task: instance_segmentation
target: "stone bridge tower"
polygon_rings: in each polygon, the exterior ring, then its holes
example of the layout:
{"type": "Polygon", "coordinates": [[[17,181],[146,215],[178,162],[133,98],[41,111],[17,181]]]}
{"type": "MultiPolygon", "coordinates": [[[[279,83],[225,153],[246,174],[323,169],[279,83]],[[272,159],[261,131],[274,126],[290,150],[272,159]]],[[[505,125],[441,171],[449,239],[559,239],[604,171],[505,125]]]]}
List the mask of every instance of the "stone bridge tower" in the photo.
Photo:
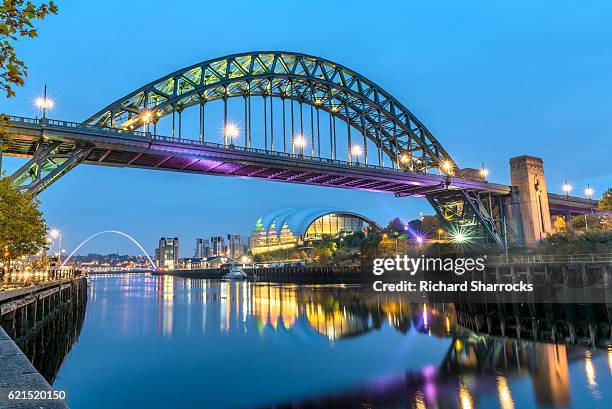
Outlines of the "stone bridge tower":
{"type": "Polygon", "coordinates": [[[547,237],[551,232],[551,221],[546,184],[543,167],[543,162],[541,158],[524,155],[510,159],[511,182],[512,186],[518,190],[519,203],[525,246],[534,246],[538,241],[547,237]]]}

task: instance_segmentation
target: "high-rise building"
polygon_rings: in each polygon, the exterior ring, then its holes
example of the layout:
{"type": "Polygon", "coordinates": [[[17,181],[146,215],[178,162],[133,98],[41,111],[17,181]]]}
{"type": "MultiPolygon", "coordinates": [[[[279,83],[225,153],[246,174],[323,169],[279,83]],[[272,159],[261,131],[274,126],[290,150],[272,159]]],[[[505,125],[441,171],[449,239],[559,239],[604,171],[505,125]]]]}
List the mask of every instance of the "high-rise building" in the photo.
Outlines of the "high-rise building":
{"type": "Polygon", "coordinates": [[[155,250],[156,259],[155,261],[158,268],[170,269],[171,270],[179,267],[179,240],[177,237],[171,238],[161,237],[159,243],[159,247],[155,250]]]}
{"type": "Polygon", "coordinates": [[[250,238],[245,236],[228,234],[227,236],[228,242],[229,257],[236,260],[247,254],[250,246],[250,238]]]}
{"type": "Polygon", "coordinates": [[[211,257],[212,253],[210,243],[210,239],[204,239],[203,246],[203,251],[202,258],[211,257]]]}
{"type": "Polygon", "coordinates": [[[227,255],[226,254],[226,247],[223,236],[214,236],[212,237],[211,238],[211,247],[210,245],[211,252],[210,257],[223,256],[227,255]]]}
{"type": "Polygon", "coordinates": [[[205,240],[201,238],[196,238],[196,245],[194,257],[197,258],[202,258],[204,253],[204,242],[205,240]]]}

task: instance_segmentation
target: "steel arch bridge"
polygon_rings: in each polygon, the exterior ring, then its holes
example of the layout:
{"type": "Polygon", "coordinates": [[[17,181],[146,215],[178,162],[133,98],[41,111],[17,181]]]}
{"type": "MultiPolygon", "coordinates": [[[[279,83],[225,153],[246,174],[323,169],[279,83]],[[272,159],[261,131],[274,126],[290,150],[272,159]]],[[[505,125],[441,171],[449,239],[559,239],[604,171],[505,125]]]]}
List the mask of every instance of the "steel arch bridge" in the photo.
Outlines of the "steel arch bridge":
{"type": "Polygon", "coordinates": [[[504,246],[501,206],[497,206],[497,218],[493,209],[496,202],[490,195],[508,194],[508,187],[465,178],[452,158],[428,129],[401,103],[378,85],[346,67],[318,57],[288,52],[252,52],[232,55],[205,61],[165,76],[144,86],[109,105],[82,123],[14,118],[7,153],[33,158],[12,176],[14,182],[35,195],[78,163],[85,163],[154,168],[218,174],[229,174],[308,184],[391,192],[398,196],[425,196],[443,221],[454,228],[467,226],[479,230],[481,236],[499,246],[504,246]],[[205,131],[205,109],[215,100],[223,103],[223,143],[212,143],[205,131]],[[183,137],[183,112],[193,106],[199,107],[197,139],[183,137]],[[231,99],[242,100],[243,129],[239,130],[229,120],[231,99]],[[256,96],[263,100],[263,130],[253,126],[252,106],[256,96]],[[158,125],[171,118],[170,136],[158,136],[158,125]],[[223,163],[209,168],[202,164],[222,158],[223,163]],[[174,153],[158,160],[160,152],[174,153]],[[181,148],[186,144],[190,145],[190,151],[181,148]],[[337,119],[343,129],[337,130],[337,119]],[[225,167],[232,171],[219,171],[225,167]]]}
{"type": "MultiPolygon", "coordinates": [[[[376,144],[381,159],[383,151],[391,160],[392,164],[420,172],[438,168],[445,164],[444,170],[448,173],[457,172],[457,167],[443,147],[419,120],[395,98],[371,81],[353,71],[327,60],[302,54],[279,52],[258,52],[233,55],[203,62],[172,73],[146,85],[111,104],[84,122],[92,125],[130,129],[146,126],[148,121],[155,123],[162,117],[174,114],[194,105],[199,105],[202,113],[207,102],[238,97],[246,97],[245,140],[248,147],[251,137],[248,107],[250,97],[257,96],[291,100],[320,109],[349,124],[348,133],[348,153],[353,145],[360,142],[351,139],[350,128],[358,129],[363,137],[368,138],[376,144]],[[147,110],[151,115],[143,115],[147,110]]],[[[270,147],[274,150],[273,130],[270,128],[270,147]]],[[[200,139],[204,136],[203,126],[201,122],[200,139]]],[[[333,160],[337,156],[337,152],[330,151],[333,160]]],[[[352,155],[348,154],[348,162],[352,160],[352,155]]],[[[264,134],[266,146],[269,139],[264,134]]],[[[364,139],[363,148],[368,147],[364,139]]],[[[312,147],[317,142],[313,138],[312,147]]]]}

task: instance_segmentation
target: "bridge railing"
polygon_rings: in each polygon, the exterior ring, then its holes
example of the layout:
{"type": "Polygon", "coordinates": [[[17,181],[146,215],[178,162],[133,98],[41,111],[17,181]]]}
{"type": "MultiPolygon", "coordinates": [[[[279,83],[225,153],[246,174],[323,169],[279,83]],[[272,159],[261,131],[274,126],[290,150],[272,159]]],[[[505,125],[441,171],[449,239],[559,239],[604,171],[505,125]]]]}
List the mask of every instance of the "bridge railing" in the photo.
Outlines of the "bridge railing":
{"type": "Polygon", "coordinates": [[[582,263],[586,262],[605,263],[612,263],[612,253],[596,253],[594,254],[584,254],[562,255],[520,255],[510,256],[507,262],[504,256],[494,261],[506,264],[537,263],[582,263]]]}
{"type": "MultiPolygon", "coordinates": [[[[424,174],[404,168],[376,165],[355,161],[351,162],[336,159],[324,158],[306,154],[289,153],[257,148],[248,147],[230,144],[226,145],[218,143],[160,135],[147,132],[97,126],[76,122],[44,118],[32,118],[16,116],[10,116],[10,122],[32,126],[37,126],[62,129],[85,129],[90,132],[108,136],[150,141],[156,141],[225,150],[231,150],[281,158],[311,161],[328,165],[331,164],[378,170],[395,173],[399,175],[412,174],[424,174]]],[[[470,180],[484,189],[488,186],[499,186],[476,180],[470,180]]],[[[441,174],[425,173],[429,176],[440,176],[440,181],[447,176],[441,174]]]]}
{"type": "Polygon", "coordinates": [[[158,141],[169,143],[213,148],[218,149],[230,150],[267,155],[284,158],[296,159],[314,161],[327,164],[334,164],[364,168],[382,170],[399,174],[414,173],[407,169],[369,164],[355,161],[351,162],[335,159],[323,158],[305,154],[299,154],[282,152],[236,145],[226,145],[218,143],[166,136],[146,132],[96,126],[82,123],[61,120],[36,118],[31,118],[16,116],[10,116],[9,122],[33,126],[43,126],[51,128],[70,129],[84,129],[107,136],[128,137],[141,140],[158,141]]]}

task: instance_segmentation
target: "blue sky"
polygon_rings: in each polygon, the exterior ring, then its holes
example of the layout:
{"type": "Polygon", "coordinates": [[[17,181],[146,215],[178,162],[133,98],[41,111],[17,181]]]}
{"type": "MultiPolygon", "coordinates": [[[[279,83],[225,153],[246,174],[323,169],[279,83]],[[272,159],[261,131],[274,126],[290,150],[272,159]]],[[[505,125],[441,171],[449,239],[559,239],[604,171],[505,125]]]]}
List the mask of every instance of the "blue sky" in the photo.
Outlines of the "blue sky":
{"type": "MultiPolygon", "coordinates": [[[[251,2],[153,1],[109,1],[101,2],[58,1],[60,12],[40,24],[40,39],[19,41],[18,51],[29,67],[29,78],[15,99],[0,99],[0,110],[15,115],[36,116],[32,101],[46,85],[57,104],[49,117],[80,121],[138,87],[178,69],[200,61],[238,52],[258,50],[287,50],[320,56],[344,65],[368,77],[394,95],[429,128],[461,167],[478,167],[483,161],[491,171],[490,180],[509,183],[509,157],[525,154],[543,157],[549,190],[559,192],[565,178],[581,193],[588,182],[599,194],[612,184],[612,54],[608,40],[612,37],[612,3],[603,1],[427,2],[311,1],[307,3],[280,1],[251,2]]],[[[63,230],[65,247],[70,250],[90,234],[107,229],[122,230],[136,237],[151,254],[161,235],[180,236],[183,256],[191,256],[196,237],[233,233],[249,234],[257,217],[278,207],[318,205],[348,208],[384,223],[396,215],[409,220],[432,210],[424,199],[397,199],[389,195],[239,179],[142,170],[79,166],[40,195],[47,222],[63,230]]],[[[90,242],[82,251],[137,253],[137,248],[123,238],[105,237],[90,242]]],[[[4,168],[8,173],[21,163],[18,159],[5,159],[4,168]]]]}

